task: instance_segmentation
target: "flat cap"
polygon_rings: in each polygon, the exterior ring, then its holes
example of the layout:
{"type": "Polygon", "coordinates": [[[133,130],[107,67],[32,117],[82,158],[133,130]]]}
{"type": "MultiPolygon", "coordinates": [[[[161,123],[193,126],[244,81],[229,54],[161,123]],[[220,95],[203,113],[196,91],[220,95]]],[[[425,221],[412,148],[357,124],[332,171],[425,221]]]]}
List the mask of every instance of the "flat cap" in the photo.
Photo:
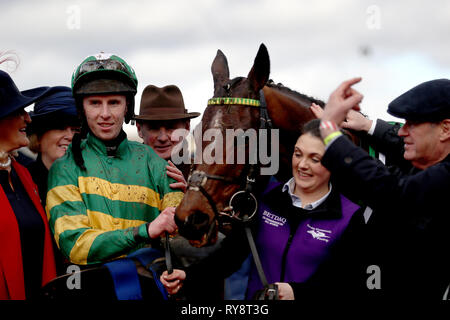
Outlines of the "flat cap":
{"type": "Polygon", "coordinates": [[[390,103],[388,107],[388,113],[396,117],[412,121],[423,122],[433,122],[440,121],[444,119],[450,118],[450,79],[438,79],[422,83],[399,96],[390,103]]]}

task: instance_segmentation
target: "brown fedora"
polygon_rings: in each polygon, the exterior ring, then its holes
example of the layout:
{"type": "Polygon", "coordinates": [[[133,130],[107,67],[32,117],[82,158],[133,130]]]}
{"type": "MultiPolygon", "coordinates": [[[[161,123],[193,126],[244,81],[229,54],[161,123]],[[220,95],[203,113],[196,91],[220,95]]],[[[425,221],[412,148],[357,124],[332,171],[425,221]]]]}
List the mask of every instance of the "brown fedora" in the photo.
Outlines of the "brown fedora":
{"type": "Polygon", "coordinates": [[[182,94],[179,88],[174,85],[170,85],[160,88],[153,85],[148,85],[144,90],[141,98],[139,115],[135,116],[134,119],[139,120],[169,120],[188,119],[197,117],[201,114],[197,112],[188,113],[184,105],[182,94]]]}

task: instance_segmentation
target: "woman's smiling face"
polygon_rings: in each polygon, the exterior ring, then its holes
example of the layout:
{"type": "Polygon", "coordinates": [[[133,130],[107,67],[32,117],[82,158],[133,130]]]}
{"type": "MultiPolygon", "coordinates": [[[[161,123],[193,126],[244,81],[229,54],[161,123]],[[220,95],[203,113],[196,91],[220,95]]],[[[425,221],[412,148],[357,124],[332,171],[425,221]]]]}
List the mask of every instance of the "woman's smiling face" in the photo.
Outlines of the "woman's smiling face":
{"type": "Polygon", "coordinates": [[[44,163],[45,164],[51,164],[57,159],[64,155],[68,147],[72,141],[74,134],[79,131],[79,127],[68,126],[63,129],[52,129],[45,132],[40,139],[40,149],[44,163]]]}
{"type": "Polygon", "coordinates": [[[31,123],[31,119],[27,112],[23,108],[5,117],[0,119],[0,143],[1,151],[8,152],[26,146],[30,143],[26,133],[26,128],[29,123],[31,123]]]}
{"type": "Polygon", "coordinates": [[[323,188],[328,188],[328,184],[330,177],[330,172],[320,163],[325,151],[325,147],[322,140],[308,133],[307,133],[300,136],[297,140],[292,158],[292,172],[296,186],[296,190],[300,189],[306,192],[314,192],[323,188]]]}

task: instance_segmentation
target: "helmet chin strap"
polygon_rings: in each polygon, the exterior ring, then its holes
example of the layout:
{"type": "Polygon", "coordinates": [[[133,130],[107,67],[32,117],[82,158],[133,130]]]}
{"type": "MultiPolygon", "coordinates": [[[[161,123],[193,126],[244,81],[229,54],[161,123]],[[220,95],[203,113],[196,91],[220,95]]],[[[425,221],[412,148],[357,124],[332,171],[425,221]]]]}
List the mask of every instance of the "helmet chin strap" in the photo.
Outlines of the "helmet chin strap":
{"type": "Polygon", "coordinates": [[[134,94],[133,96],[129,95],[126,95],[127,101],[127,109],[125,114],[125,118],[124,120],[126,124],[130,123],[131,120],[131,125],[135,125],[135,121],[133,119],[135,115],[134,110],[135,103],[134,94]]]}

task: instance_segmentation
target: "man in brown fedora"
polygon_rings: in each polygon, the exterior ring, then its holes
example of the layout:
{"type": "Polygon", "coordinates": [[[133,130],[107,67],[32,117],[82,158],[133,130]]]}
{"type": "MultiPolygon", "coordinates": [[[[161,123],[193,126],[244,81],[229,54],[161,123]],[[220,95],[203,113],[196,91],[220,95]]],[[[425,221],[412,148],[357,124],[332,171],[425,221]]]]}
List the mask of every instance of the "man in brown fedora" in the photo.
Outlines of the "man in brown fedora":
{"type": "MultiPolygon", "coordinates": [[[[188,112],[185,108],[182,94],[179,88],[174,85],[168,85],[161,88],[153,85],[148,85],[144,90],[142,94],[139,114],[134,117],[136,121],[139,136],[142,138],[144,143],[151,147],[159,156],[169,162],[169,166],[166,166],[168,176],[174,178],[177,182],[170,185],[172,188],[186,190],[186,180],[189,174],[190,163],[182,163],[175,166],[171,161],[171,153],[175,146],[182,142],[189,132],[190,128],[190,119],[197,117],[201,114],[197,112],[188,112]],[[175,133],[175,129],[184,129],[184,135],[175,133]]],[[[188,241],[178,235],[170,239],[171,250],[177,262],[185,267],[207,256],[216,250],[219,246],[223,236],[219,235],[219,241],[214,245],[202,248],[195,248],[189,245],[188,241]]],[[[197,283],[196,288],[184,293],[187,298],[200,300],[213,297],[220,298],[223,292],[211,292],[210,288],[212,282],[217,282],[216,288],[220,288],[220,284],[224,282],[220,277],[213,279],[196,279],[197,283]]]]}
{"type": "MultiPolygon", "coordinates": [[[[137,123],[138,134],[143,140],[144,144],[148,145],[162,158],[168,161],[171,159],[171,153],[174,147],[182,141],[179,134],[173,134],[176,129],[184,129],[187,136],[190,129],[190,119],[197,117],[201,114],[197,112],[188,112],[185,108],[183,97],[179,88],[174,85],[168,85],[161,88],[153,85],[148,85],[143,91],[141,99],[139,115],[134,117],[137,123]]],[[[186,166],[179,166],[179,169],[183,171],[184,176],[187,178],[186,166]]]]}

